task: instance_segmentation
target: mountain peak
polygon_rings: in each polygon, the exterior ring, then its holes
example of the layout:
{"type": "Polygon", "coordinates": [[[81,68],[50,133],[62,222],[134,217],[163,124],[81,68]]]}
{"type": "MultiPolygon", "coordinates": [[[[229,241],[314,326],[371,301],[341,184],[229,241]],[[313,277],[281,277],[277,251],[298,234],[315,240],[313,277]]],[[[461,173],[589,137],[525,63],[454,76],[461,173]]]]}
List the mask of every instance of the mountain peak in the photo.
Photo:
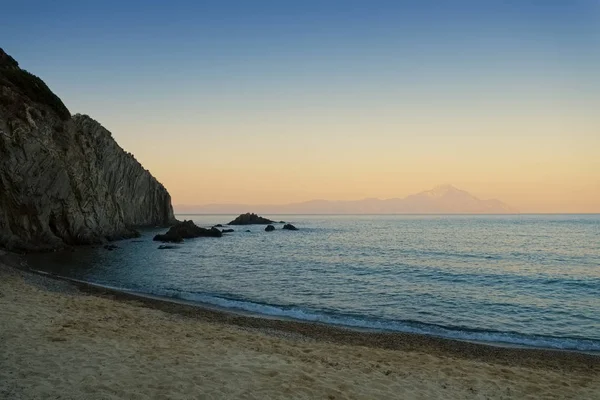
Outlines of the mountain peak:
{"type": "Polygon", "coordinates": [[[341,201],[315,200],[289,204],[241,205],[223,205],[215,204],[204,206],[176,206],[178,213],[226,213],[237,214],[240,210],[249,209],[264,214],[389,214],[494,214],[517,213],[518,211],[496,199],[486,200],[481,200],[464,190],[455,187],[449,184],[437,186],[430,190],[410,195],[404,198],[393,198],[385,200],[380,200],[376,198],[366,198],[361,200],[341,201]]]}
{"type": "Polygon", "coordinates": [[[458,190],[457,188],[450,184],[441,184],[434,187],[433,190],[458,190]]]}
{"type": "Polygon", "coordinates": [[[450,184],[444,184],[433,187],[433,189],[421,192],[421,194],[431,197],[442,197],[454,193],[463,193],[467,194],[468,193],[457,188],[450,184]]]}

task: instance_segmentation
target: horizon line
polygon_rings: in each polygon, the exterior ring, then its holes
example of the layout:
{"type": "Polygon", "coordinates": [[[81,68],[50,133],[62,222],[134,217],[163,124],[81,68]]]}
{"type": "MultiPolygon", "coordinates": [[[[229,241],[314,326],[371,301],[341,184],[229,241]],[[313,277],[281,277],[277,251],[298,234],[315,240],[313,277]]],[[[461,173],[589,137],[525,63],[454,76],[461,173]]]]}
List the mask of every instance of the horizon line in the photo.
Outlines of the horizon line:
{"type": "MultiPolygon", "coordinates": [[[[373,215],[392,216],[396,215],[407,216],[429,216],[433,215],[444,216],[457,216],[461,215],[476,216],[514,216],[518,215],[522,216],[533,215],[600,215],[600,212],[583,213],[571,212],[542,212],[538,213],[534,212],[528,212],[526,213],[261,213],[261,214],[284,215],[296,215],[309,216],[313,215],[326,216],[335,216],[342,215],[346,216],[359,215],[373,215]]],[[[236,215],[236,213],[196,213],[174,212],[175,215],[236,215]]]]}

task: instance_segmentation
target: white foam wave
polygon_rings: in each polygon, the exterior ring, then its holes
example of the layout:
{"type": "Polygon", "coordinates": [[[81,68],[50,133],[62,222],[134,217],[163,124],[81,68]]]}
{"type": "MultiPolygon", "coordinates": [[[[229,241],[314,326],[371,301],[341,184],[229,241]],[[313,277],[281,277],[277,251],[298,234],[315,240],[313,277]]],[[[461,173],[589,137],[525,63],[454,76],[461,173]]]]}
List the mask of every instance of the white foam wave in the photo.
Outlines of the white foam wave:
{"type": "MultiPolygon", "coordinates": [[[[286,307],[233,299],[206,294],[189,292],[172,289],[165,289],[152,292],[141,292],[127,288],[88,282],[81,280],[53,275],[66,280],[89,284],[99,287],[142,295],[148,295],[189,301],[226,309],[243,311],[255,314],[303,321],[314,322],[345,327],[383,331],[400,332],[430,335],[450,339],[532,347],[590,352],[600,352],[600,341],[580,338],[565,338],[542,336],[531,336],[509,332],[477,331],[465,329],[452,329],[440,326],[407,321],[397,321],[381,320],[345,315],[305,310],[295,307],[286,307]]],[[[51,275],[44,272],[35,270],[36,272],[47,275],[51,275]]]]}
{"type": "Polygon", "coordinates": [[[381,320],[352,316],[305,310],[297,307],[285,307],[226,298],[205,294],[172,290],[168,289],[155,294],[158,295],[211,305],[226,309],[238,310],[262,315],[355,328],[374,330],[423,334],[452,339],[543,348],[592,352],[600,352],[600,341],[578,338],[565,338],[542,336],[530,336],[516,333],[487,331],[477,331],[465,329],[452,329],[445,327],[415,322],[381,320]]]}

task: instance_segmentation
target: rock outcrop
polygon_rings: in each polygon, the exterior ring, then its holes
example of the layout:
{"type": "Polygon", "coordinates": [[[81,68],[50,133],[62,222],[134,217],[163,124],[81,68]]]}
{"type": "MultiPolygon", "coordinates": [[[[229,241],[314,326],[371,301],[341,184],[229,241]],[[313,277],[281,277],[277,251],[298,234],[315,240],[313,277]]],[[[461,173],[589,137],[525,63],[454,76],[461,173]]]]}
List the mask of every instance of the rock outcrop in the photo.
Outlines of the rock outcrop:
{"type": "Polygon", "coordinates": [[[241,225],[262,224],[270,224],[275,222],[269,219],[259,216],[254,213],[245,213],[247,214],[242,214],[232,221],[227,224],[230,225],[241,225]]]}
{"type": "Polygon", "coordinates": [[[270,232],[275,230],[275,227],[272,225],[268,225],[265,227],[265,231],[268,232],[270,232]]]}
{"type": "Polygon", "coordinates": [[[222,232],[214,227],[209,229],[198,227],[190,219],[185,221],[176,223],[164,234],[156,235],[153,240],[155,241],[179,243],[186,239],[201,237],[222,237],[222,232]]]}
{"type": "Polygon", "coordinates": [[[72,116],[60,99],[37,77],[20,68],[15,60],[0,49],[0,246],[13,250],[44,251],[71,245],[97,243],[136,236],[135,226],[166,226],[175,222],[169,193],[131,154],[122,150],[112,137],[111,133],[90,117],[83,115],[72,116]]]}
{"type": "Polygon", "coordinates": [[[282,228],[282,229],[287,230],[298,230],[298,228],[291,224],[285,224],[282,228]]]}

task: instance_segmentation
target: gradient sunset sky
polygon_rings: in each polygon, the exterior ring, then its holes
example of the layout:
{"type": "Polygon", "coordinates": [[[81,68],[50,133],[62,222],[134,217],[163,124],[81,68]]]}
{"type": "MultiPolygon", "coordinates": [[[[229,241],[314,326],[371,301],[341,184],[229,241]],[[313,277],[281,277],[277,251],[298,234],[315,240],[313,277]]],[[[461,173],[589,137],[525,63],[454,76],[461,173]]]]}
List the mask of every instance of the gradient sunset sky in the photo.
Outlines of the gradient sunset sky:
{"type": "Polygon", "coordinates": [[[72,113],[87,113],[109,129],[122,147],[129,151],[169,189],[174,204],[237,203],[285,203],[318,198],[336,200],[401,197],[448,182],[481,198],[498,198],[525,212],[600,212],[600,1],[256,1],[79,1],[9,2],[3,5],[0,46],[28,70],[41,77],[61,97],[72,113]]]}

